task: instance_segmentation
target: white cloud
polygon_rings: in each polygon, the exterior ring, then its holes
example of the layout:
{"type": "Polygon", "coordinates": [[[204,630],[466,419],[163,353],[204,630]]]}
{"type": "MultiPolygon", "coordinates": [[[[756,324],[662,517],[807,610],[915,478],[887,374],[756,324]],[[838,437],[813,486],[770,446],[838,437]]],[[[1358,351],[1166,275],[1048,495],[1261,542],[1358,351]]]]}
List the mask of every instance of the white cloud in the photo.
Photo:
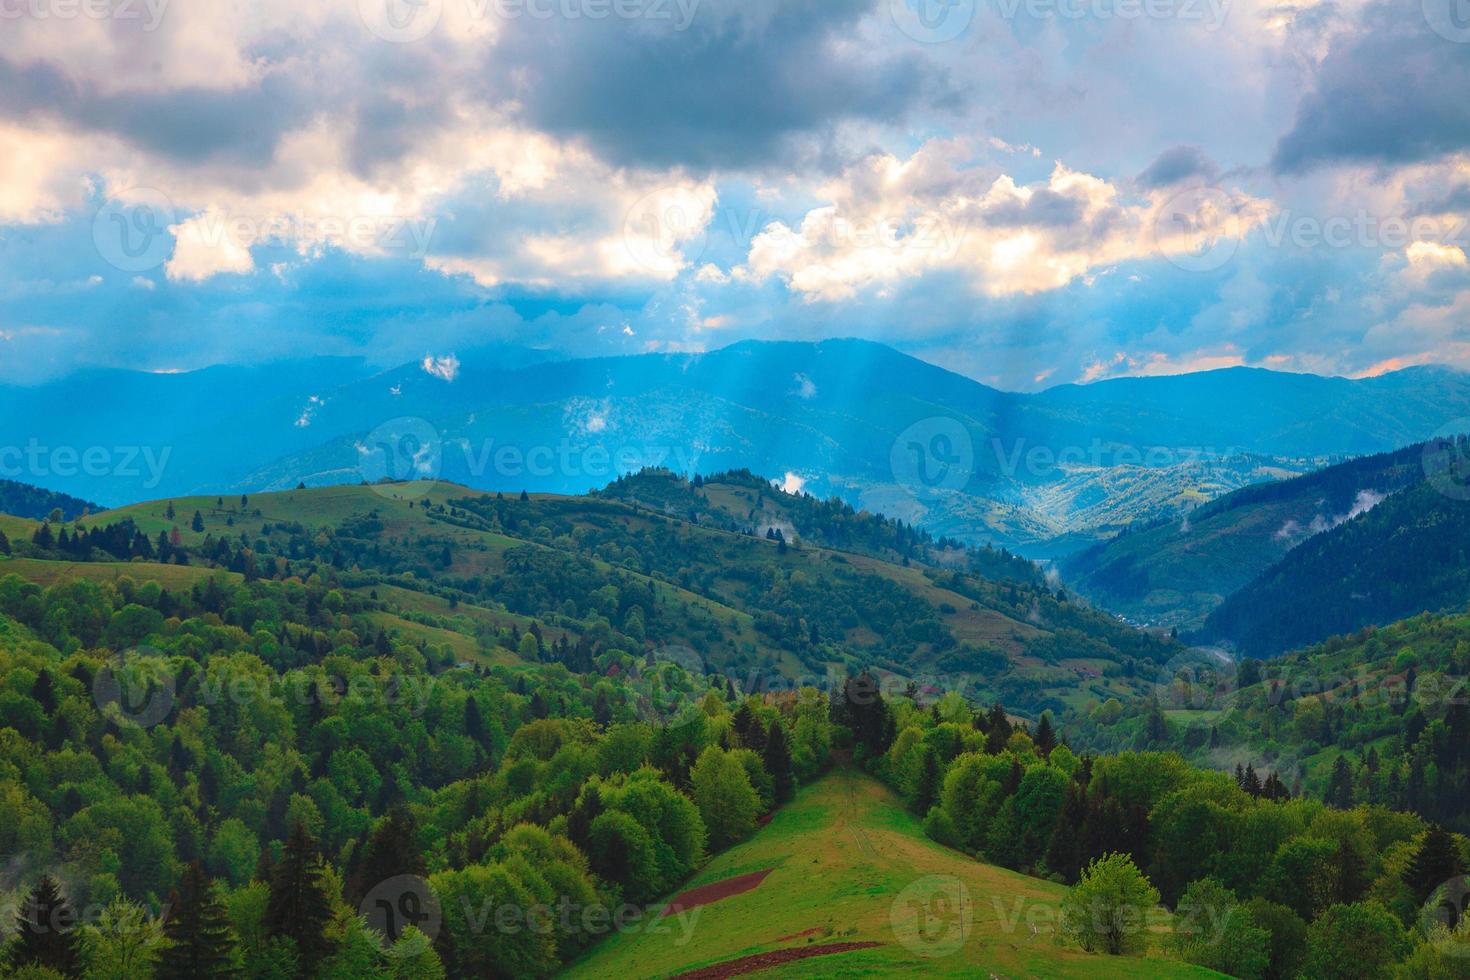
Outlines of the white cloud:
{"type": "Polygon", "coordinates": [[[241,241],[225,227],[224,218],[218,211],[212,209],[169,228],[175,239],[173,255],[165,262],[165,271],[170,279],[199,282],[223,273],[243,274],[252,272],[255,268],[248,241],[241,241]]]}
{"type": "Polygon", "coordinates": [[[461,365],[459,360],[455,354],[451,353],[442,357],[437,357],[430,355],[423,358],[420,365],[422,370],[431,376],[450,383],[454,382],[458,377],[461,365]]]}
{"type": "Polygon", "coordinates": [[[1058,289],[1092,272],[1134,259],[1154,259],[1192,254],[1218,240],[1232,241],[1243,237],[1271,212],[1268,203],[1238,192],[1180,193],[1176,187],[1130,196],[1106,180],[1056,164],[1047,179],[1023,185],[1009,175],[970,163],[965,145],[951,141],[930,141],[905,160],[889,154],[875,154],[821,189],[829,203],[809,211],[796,228],[772,221],[752,242],[744,272],[758,281],[777,275],[807,299],[836,301],[850,298],[863,290],[881,290],[935,271],[958,271],[978,289],[994,297],[1058,289]]]}
{"type": "MultiPolygon", "coordinates": [[[[64,134],[38,127],[21,127],[0,122],[0,223],[35,224],[61,221],[64,210],[81,203],[84,187],[77,157],[83,153],[83,141],[70,138],[64,134]]],[[[12,21],[6,20],[7,30],[12,21]]]]}
{"type": "Polygon", "coordinates": [[[306,428],[311,426],[314,417],[318,410],[327,403],[321,396],[313,395],[308,398],[307,403],[293,425],[299,428],[306,428]]]}

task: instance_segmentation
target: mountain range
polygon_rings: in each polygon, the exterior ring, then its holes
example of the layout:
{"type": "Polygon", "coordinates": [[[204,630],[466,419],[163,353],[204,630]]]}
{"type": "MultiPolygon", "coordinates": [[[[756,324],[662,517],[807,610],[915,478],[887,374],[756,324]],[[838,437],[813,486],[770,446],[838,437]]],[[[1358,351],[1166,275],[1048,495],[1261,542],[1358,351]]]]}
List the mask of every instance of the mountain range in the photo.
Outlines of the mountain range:
{"type": "Polygon", "coordinates": [[[0,388],[0,475],[110,505],[187,493],[235,493],[433,475],[480,489],[580,493],[649,465],[689,473],[744,468],[783,478],[786,487],[844,500],[971,543],[994,542],[1037,558],[1067,554],[1134,524],[1175,517],[1232,489],[1303,473],[1342,457],[1386,451],[1427,437],[1470,412],[1470,376],[1436,368],[1416,368],[1361,381],[1238,368],[1176,377],[1124,379],[1023,394],[1002,392],[876,343],[837,339],[818,343],[746,342],[712,352],[551,361],[514,348],[440,356],[380,372],[356,360],[312,359],[254,368],[221,367],[177,376],[104,371],[43,386],[0,388]]]}

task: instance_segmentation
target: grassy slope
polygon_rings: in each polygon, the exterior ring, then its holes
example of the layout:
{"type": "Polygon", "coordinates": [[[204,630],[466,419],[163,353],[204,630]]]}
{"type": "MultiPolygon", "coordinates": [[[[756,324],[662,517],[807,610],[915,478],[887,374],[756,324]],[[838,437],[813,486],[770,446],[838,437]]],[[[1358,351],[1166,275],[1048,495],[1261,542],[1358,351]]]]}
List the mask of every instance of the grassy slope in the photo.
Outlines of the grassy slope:
{"type": "Polygon", "coordinates": [[[673,925],[668,934],[629,932],[614,935],[567,968],[568,977],[665,977],[750,954],[810,944],[872,940],[883,946],[805,960],[757,975],[789,977],[921,976],[925,977],[1028,976],[1063,977],[1199,977],[1216,975],[1151,954],[1147,960],[1089,955],[1028,927],[1028,916],[1054,923],[1064,887],[978,862],[928,840],[894,795],[876,781],[844,768],[808,787],[751,840],[718,856],[689,885],[698,886],[767,867],[776,869],[758,889],[704,907],[688,931],[673,925]],[[910,885],[933,874],[962,880],[973,902],[973,928],[960,951],[933,958],[921,956],[900,942],[891,921],[898,896],[910,885]],[[778,940],[810,929],[822,930],[817,936],[778,940]]]}
{"type": "Polygon", "coordinates": [[[28,519],[0,513],[0,529],[11,541],[29,539],[40,523],[28,519]]]}
{"type": "Polygon", "coordinates": [[[0,561],[0,575],[13,574],[47,587],[68,579],[83,579],[99,582],[112,582],[125,575],[139,582],[154,581],[169,589],[184,589],[213,576],[220,575],[230,580],[239,581],[242,577],[236,573],[201,567],[169,565],[148,562],[104,563],[67,562],[17,558],[0,561]]]}

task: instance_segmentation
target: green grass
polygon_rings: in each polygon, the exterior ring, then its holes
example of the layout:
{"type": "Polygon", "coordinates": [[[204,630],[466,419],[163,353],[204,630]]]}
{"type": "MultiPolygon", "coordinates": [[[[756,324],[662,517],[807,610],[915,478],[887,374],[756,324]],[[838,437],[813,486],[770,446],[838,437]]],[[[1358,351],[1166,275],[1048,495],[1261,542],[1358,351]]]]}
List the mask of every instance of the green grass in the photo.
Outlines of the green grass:
{"type": "Polygon", "coordinates": [[[6,514],[0,514],[0,531],[13,542],[19,540],[28,540],[39,526],[39,522],[6,514]]]}
{"type": "MultiPolygon", "coordinates": [[[[567,968],[565,976],[593,978],[662,978],[755,953],[813,944],[864,941],[884,944],[874,948],[808,959],[751,976],[782,977],[1204,977],[1216,974],[1163,958],[1156,949],[1146,958],[1114,958],[1088,954],[1059,940],[1045,924],[1055,922],[1065,887],[974,861],[925,838],[918,824],[887,788],[854,770],[844,768],[808,787],[753,839],[714,858],[689,884],[694,887],[755,870],[776,868],[758,889],[689,912],[664,935],[644,930],[616,933],[567,968]],[[953,894],[960,883],[968,894],[973,917],[968,934],[940,929],[937,935],[966,936],[953,952],[923,943],[905,923],[914,895],[953,894]],[[784,939],[815,928],[817,935],[784,939]]],[[[957,917],[946,927],[960,929],[957,917]]]]}
{"type": "Polygon", "coordinates": [[[50,586],[62,581],[73,579],[84,579],[97,582],[112,582],[124,576],[132,578],[139,583],[153,581],[168,589],[190,588],[196,583],[217,575],[236,582],[241,580],[240,574],[202,567],[170,565],[148,562],[102,563],[67,562],[17,558],[0,562],[0,574],[14,574],[43,586],[50,586]]]}

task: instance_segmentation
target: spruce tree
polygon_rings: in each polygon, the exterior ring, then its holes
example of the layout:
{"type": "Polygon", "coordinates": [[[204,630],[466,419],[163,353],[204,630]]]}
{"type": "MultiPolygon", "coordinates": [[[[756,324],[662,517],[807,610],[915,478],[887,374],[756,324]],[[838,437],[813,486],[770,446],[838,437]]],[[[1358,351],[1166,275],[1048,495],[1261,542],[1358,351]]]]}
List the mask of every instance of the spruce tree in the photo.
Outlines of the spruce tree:
{"type": "Polygon", "coordinates": [[[795,783],[791,758],[784,729],[779,720],[774,720],[771,725],[766,741],[763,760],[766,769],[773,778],[776,803],[780,804],[788,802],[794,797],[795,783]]]}
{"type": "Polygon", "coordinates": [[[1041,716],[1037,728],[1033,737],[1033,741],[1037,749],[1043,756],[1048,758],[1057,745],[1056,735],[1052,724],[1050,712],[1044,712],[1041,716]]]}
{"type": "Polygon", "coordinates": [[[161,954],[155,975],[158,980],[185,980],[228,977],[233,975],[232,938],[227,912],[199,861],[193,861],[186,869],[178,886],[170,895],[164,933],[168,942],[161,954]]]}
{"type": "Polygon", "coordinates": [[[385,881],[401,875],[427,875],[427,870],[417,837],[417,826],[410,811],[405,806],[396,805],[388,813],[386,817],[369,836],[361,851],[360,861],[347,886],[349,900],[356,903],[375,887],[385,881]]]}
{"type": "Polygon", "coordinates": [[[17,917],[15,937],[10,948],[10,966],[15,970],[29,966],[48,968],[67,977],[80,976],[79,941],[75,931],[76,915],[66,898],[61,894],[59,884],[49,875],[43,875],[23,904],[17,917]]]}
{"type": "Polygon", "coordinates": [[[481,711],[475,698],[471,696],[466,699],[464,718],[465,733],[478,747],[483,748],[486,735],[486,731],[481,711]]]}
{"type": "Polygon", "coordinates": [[[914,812],[922,816],[928,812],[938,798],[941,776],[938,755],[932,746],[926,745],[921,750],[918,769],[915,775],[910,801],[914,812]]]}
{"type": "Polygon", "coordinates": [[[1338,756],[1323,801],[1336,809],[1350,809],[1353,804],[1353,788],[1352,773],[1344,756],[1338,756]]]}
{"type": "Polygon", "coordinates": [[[1462,873],[1463,867],[1453,836],[1442,827],[1436,826],[1430,829],[1403,873],[1403,879],[1412,891],[1416,901],[1421,903],[1429,898],[1435,889],[1462,873]]]}
{"type": "Polygon", "coordinates": [[[284,845],[281,859],[272,872],[266,914],[266,928],[271,936],[292,939],[307,973],[326,951],[325,929],[331,918],[331,902],[323,881],[323,870],[315,842],[299,821],[294,823],[284,845]]]}
{"type": "Polygon", "coordinates": [[[1044,860],[1048,870],[1062,876],[1069,884],[1075,882],[1086,862],[1085,845],[1086,822],[1088,813],[1086,788],[1075,781],[1070,781],[1068,786],[1066,799],[1061,810],[1044,860]]]}
{"type": "Polygon", "coordinates": [[[1013,729],[1003,707],[997,703],[989,711],[985,726],[987,737],[985,748],[986,754],[997,755],[1003,751],[1011,736],[1013,729]]]}

